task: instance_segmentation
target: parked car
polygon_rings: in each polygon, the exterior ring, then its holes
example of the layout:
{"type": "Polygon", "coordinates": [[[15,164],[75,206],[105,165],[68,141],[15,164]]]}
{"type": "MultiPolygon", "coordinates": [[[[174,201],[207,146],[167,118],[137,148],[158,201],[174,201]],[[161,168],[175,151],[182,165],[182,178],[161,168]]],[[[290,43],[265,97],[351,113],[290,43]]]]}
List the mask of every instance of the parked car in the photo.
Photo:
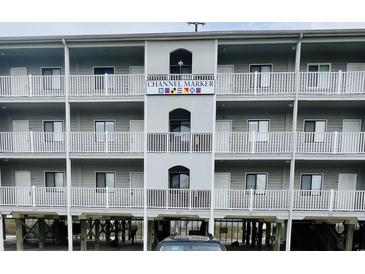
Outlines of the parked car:
{"type": "Polygon", "coordinates": [[[216,240],[211,236],[170,236],[166,238],[162,241],[156,246],[155,251],[226,251],[226,247],[221,243],[217,240],[216,240]]]}

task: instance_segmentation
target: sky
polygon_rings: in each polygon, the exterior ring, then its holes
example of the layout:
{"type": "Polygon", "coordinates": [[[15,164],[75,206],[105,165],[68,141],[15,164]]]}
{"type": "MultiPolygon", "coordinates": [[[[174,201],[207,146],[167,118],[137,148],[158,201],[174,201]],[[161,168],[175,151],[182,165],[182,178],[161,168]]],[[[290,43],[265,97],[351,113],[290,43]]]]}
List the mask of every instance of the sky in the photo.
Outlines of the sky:
{"type": "MultiPolygon", "coordinates": [[[[17,36],[32,36],[55,35],[73,35],[96,34],[114,34],[137,33],[182,32],[193,31],[193,26],[188,26],[186,22],[162,23],[125,23],[127,22],[119,23],[70,23],[66,22],[62,23],[31,23],[0,23],[0,37],[17,36]]],[[[276,23],[264,22],[220,23],[209,22],[204,26],[199,28],[200,31],[244,30],[293,30],[316,29],[331,29],[338,28],[342,29],[355,28],[365,28],[365,23],[356,22],[348,23],[340,22],[328,23],[324,22],[308,23],[302,22],[298,23],[282,22],[274,22],[276,23]]]]}

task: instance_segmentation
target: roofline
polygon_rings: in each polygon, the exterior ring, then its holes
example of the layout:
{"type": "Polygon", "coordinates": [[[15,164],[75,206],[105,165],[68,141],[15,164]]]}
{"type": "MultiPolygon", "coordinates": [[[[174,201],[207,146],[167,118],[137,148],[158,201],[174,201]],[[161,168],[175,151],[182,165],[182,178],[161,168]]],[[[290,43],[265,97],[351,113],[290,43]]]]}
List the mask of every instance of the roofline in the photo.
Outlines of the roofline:
{"type": "Polygon", "coordinates": [[[196,40],[219,39],[250,38],[298,38],[302,33],[304,37],[332,37],[365,36],[365,29],[319,29],[317,30],[255,30],[233,31],[212,31],[190,32],[155,33],[118,34],[106,34],[84,35],[67,35],[45,36],[26,36],[0,37],[0,43],[62,43],[62,39],[68,42],[100,42],[123,41],[135,41],[158,40],[196,40]]]}

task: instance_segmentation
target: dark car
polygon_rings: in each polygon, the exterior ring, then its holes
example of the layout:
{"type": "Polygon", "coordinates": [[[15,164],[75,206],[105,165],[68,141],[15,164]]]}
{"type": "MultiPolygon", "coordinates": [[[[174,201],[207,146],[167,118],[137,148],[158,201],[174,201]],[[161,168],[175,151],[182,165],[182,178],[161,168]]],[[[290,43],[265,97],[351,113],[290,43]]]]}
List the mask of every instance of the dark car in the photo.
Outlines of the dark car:
{"type": "Polygon", "coordinates": [[[166,238],[162,241],[156,246],[155,251],[226,251],[225,246],[211,236],[171,236],[166,238]]]}

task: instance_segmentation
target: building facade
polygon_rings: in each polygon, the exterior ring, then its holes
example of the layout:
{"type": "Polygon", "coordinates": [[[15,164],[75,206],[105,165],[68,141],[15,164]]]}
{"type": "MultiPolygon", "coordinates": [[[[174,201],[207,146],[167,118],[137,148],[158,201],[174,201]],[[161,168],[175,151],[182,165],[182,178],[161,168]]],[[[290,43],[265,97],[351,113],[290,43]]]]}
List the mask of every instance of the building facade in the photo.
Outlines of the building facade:
{"type": "MultiPolygon", "coordinates": [[[[0,38],[0,207],[1,219],[14,218],[16,223],[17,249],[22,250],[24,235],[35,229],[26,225],[26,218],[36,219],[36,229],[41,247],[45,241],[45,218],[64,225],[70,251],[76,235],[80,234],[81,250],[86,250],[86,239],[91,231],[97,245],[103,232],[107,241],[124,226],[133,219],[141,219],[144,250],[150,250],[154,241],[169,234],[172,220],[200,220],[200,233],[228,233],[216,225],[223,220],[240,220],[241,244],[270,246],[275,250],[289,250],[296,245],[301,246],[306,236],[301,234],[301,226],[326,224],[328,235],[337,230],[346,251],[355,249],[353,234],[364,237],[365,205],[365,136],[364,131],[365,107],[365,32],[361,30],[335,30],[329,31],[217,32],[165,34],[0,38]]],[[[1,224],[1,234],[6,234],[1,224]]]]}

